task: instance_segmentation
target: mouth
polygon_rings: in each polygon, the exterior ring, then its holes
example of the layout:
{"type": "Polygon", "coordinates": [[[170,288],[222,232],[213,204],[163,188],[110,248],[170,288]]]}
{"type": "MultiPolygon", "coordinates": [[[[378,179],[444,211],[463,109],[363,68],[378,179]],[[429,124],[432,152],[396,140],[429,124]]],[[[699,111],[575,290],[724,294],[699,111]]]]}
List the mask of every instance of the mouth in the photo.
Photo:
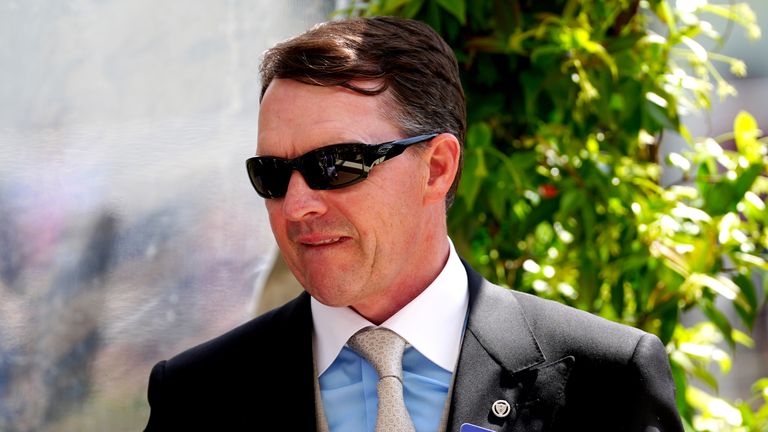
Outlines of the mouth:
{"type": "Polygon", "coordinates": [[[325,237],[321,238],[310,238],[302,239],[298,242],[303,246],[311,248],[318,248],[323,247],[330,246],[342,243],[349,239],[348,237],[325,237]]]}
{"type": "Polygon", "coordinates": [[[335,243],[339,241],[340,237],[336,238],[332,238],[324,240],[312,242],[305,242],[304,245],[307,246],[322,246],[335,243]]]}

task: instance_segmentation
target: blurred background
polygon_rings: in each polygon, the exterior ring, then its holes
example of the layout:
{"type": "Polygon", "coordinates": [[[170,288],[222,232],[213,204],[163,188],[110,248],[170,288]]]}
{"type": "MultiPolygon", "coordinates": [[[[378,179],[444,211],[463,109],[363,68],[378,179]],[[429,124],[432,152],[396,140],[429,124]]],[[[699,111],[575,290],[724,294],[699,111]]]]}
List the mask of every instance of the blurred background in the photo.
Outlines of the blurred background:
{"type": "MultiPolygon", "coordinates": [[[[125,431],[142,429],[147,418],[146,383],[152,364],[249,319],[264,306],[261,293],[275,260],[275,248],[261,199],[252,191],[245,174],[244,160],[255,151],[259,88],[257,72],[260,55],[268,47],[325,19],[337,4],[332,0],[257,1],[113,0],[0,0],[0,431],[125,431]]],[[[741,32],[734,32],[722,52],[744,59],[749,67],[749,78],[732,81],[740,96],[716,103],[710,116],[688,118],[693,135],[715,135],[729,130],[736,111],[750,110],[762,125],[768,124],[768,37],[749,43],[741,32]]],[[[766,353],[737,353],[735,370],[724,383],[738,392],[740,379],[750,384],[766,353]]],[[[750,1],[764,29],[768,29],[768,4],[762,0],[750,1]]],[[[669,139],[669,149],[681,144],[669,139]]]]}
{"type": "MultiPolygon", "coordinates": [[[[768,58],[768,4],[765,0],[746,0],[737,3],[747,3],[757,15],[759,26],[762,30],[762,37],[758,40],[750,40],[744,30],[717,17],[709,17],[714,27],[721,30],[726,42],[721,46],[711,42],[702,42],[707,50],[741,59],[746,63],[748,75],[743,78],[738,78],[730,72],[727,63],[718,64],[719,73],[736,89],[736,95],[722,99],[713,92],[711,112],[705,114],[693,112],[688,115],[684,121],[693,137],[717,137],[733,132],[733,120],[740,111],[747,111],[754,116],[765,133],[768,122],[768,58]]],[[[768,376],[768,311],[764,307],[757,320],[752,335],[756,345],[751,349],[738,345],[733,356],[733,367],[728,375],[723,375],[717,370],[711,371],[720,379],[720,395],[728,399],[749,400],[750,388],[757,378],[768,376]]],[[[685,140],[671,132],[662,141],[661,153],[665,155],[686,147],[685,140]]],[[[696,311],[682,318],[687,325],[706,319],[700,312],[696,311]]],[[[668,170],[662,177],[662,182],[673,183],[679,174],[668,170]]],[[[738,2],[722,0],[709,2],[716,4],[732,4],[738,2]]],[[[736,320],[735,312],[729,311],[729,318],[736,320]]],[[[736,147],[732,141],[729,148],[736,147]]]]}
{"type": "Polygon", "coordinates": [[[324,19],[334,6],[330,1],[44,0],[0,1],[0,431],[133,431],[143,429],[147,417],[146,386],[150,367],[157,361],[218,334],[254,316],[261,288],[276,253],[262,203],[247,180],[243,161],[255,152],[260,83],[257,74],[260,55],[266,48],[324,19]]]}

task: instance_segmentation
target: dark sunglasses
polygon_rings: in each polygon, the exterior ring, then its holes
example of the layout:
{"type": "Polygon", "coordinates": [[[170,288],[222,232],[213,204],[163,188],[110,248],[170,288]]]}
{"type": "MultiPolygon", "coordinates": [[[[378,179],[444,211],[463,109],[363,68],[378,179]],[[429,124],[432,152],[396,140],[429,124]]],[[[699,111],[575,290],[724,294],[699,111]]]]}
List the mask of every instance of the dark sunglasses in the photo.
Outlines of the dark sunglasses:
{"type": "Polygon", "coordinates": [[[355,184],[366,178],[373,167],[403,153],[406,148],[412,145],[430,140],[439,134],[433,133],[379,144],[347,143],[330,145],[313,150],[293,159],[286,159],[269,156],[258,156],[247,159],[246,166],[251,183],[259,195],[265,198],[280,198],[285,196],[293,170],[299,171],[310,188],[317,190],[328,190],[341,188],[355,184]]]}

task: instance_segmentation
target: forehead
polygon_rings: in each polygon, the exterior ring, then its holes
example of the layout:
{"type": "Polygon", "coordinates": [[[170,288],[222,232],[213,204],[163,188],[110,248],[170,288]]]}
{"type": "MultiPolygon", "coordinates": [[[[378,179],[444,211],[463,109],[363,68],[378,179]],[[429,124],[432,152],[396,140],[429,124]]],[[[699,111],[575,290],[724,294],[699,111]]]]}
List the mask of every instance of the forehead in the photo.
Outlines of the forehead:
{"type": "Polygon", "coordinates": [[[400,138],[399,130],[386,114],[388,104],[385,95],[366,96],[341,87],[329,87],[309,85],[286,79],[273,80],[268,88],[261,103],[259,118],[258,145],[257,153],[261,155],[271,155],[285,157],[294,157],[316,148],[335,143],[350,142],[378,143],[400,138]]]}

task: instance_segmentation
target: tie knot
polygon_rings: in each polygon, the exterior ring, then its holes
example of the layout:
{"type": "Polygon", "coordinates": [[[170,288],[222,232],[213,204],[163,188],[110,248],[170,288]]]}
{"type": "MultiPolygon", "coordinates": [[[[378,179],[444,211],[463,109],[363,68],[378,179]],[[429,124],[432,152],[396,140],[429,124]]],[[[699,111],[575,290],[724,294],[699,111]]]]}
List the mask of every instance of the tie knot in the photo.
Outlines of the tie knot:
{"type": "Polygon", "coordinates": [[[379,375],[379,379],[389,376],[395,377],[402,382],[402,358],[406,343],[404,339],[394,332],[385,328],[367,328],[358,332],[349,339],[348,344],[352,349],[362,356],[372,365],[379,375]]]}

